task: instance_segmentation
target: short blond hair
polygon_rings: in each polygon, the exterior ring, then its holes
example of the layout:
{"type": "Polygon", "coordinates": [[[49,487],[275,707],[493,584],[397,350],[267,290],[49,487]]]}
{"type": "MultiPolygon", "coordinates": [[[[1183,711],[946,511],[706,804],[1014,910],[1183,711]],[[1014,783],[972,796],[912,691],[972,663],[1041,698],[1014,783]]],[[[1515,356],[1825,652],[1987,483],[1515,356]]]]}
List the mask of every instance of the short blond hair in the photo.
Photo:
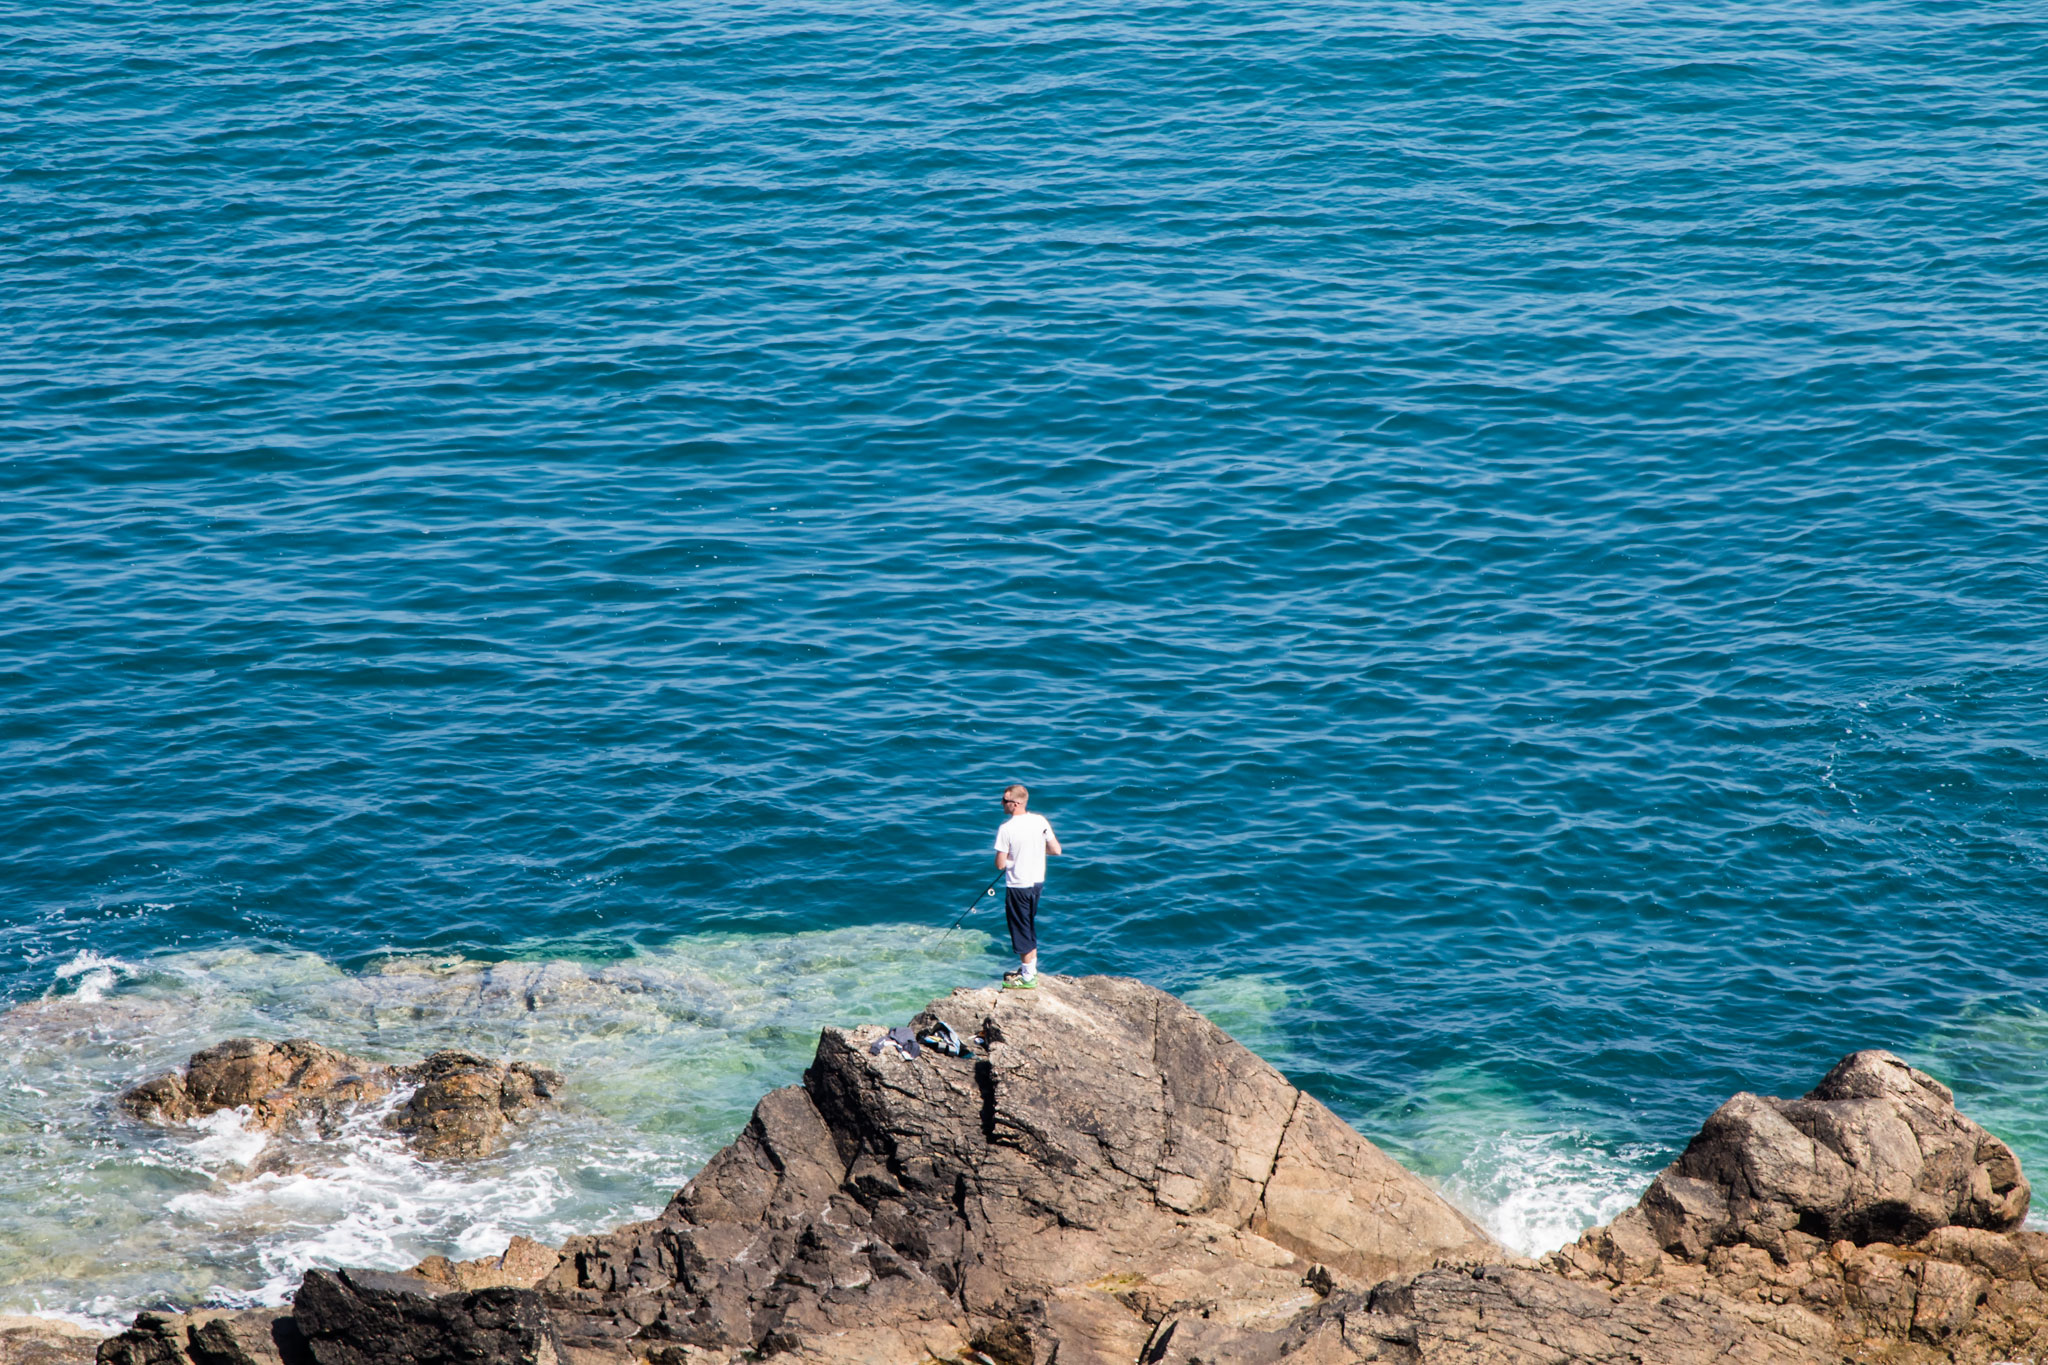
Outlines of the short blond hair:
{"type": "Polygon", "coordinates": [[[1029,789],[1020,783],[1011,783],[1003,789],[1003,796],[1008,797],[1014,795],[1028,801],[1029,789]]]}

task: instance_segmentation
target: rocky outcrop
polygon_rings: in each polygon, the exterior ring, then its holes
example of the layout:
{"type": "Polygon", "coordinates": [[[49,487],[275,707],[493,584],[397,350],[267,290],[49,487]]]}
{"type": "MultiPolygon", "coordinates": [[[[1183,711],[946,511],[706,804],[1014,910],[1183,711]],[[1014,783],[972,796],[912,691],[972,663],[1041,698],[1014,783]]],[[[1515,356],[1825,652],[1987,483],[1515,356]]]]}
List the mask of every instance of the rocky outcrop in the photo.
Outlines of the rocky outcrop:
{"type": "Polygon", "coordinates": [[[1715,1246],[1747,1244],[1782,1254],[1784,1233],[1795,1231],[1827,1241],[1911,1242],[1943,1226],[2006,1231],[2019,1226],[2028,1208],[2028,1187],[2010,1148],[1955,1110],[1950,1090],[1886,1052],[1865,1050],[1843,1059],[1806,1097],[1788,1101],[1740,1093],[1715,1112],[1679,1159],[1656,1177],[1640,1209],[1661,1248],[1696,1259],[1715,1246]]]}
{"type": "Polygon", "coordinates": [[[294,1299],[293,1313],[314,1365],[367,1365],[394,1359],[429,1365],[453,1365],[457,1362],[492,1362],[504,1365],[554,1365],[560,1358],[554,1324],[533,1289],[502,1286],[455,1292],[419,1276],[361,1270],[309,1271],[294,1299]]]}
{"type": "Polygon", "coordinates": [[[1302,1277],[1318,1259],[1367,1280],[1500,1252],[1476,1224],[1180,1001],[1133,981],[1052,979],[1037,993],[959,990],[914,1021],[921,1031],[940,1021],[985,1041],[978,1056],[901,1058],[876,1027],[826,1031],[803,1084],[769,1094],[738,1141],[715,1157],[656,1220],[565,1245],[563,1264],[541,1285],[570,1349],[619,1362],[669,1342],[726,1357],[737,1350],[813,1361],[896,1360],[977,1350],[1038,1361],[1057,1346],[1064,1362],[1135,1360],[1162,1314],[1194,1304],[1241,1316],[1292,1310],[1315,1300],[1302,1277]]]}
{"type": "Polygon", "coordinates": [[[503,1063],[461,1052],[443,1050],[411,1066],[388,1066],[359,1059],[307,1040],[270,1041],[241,1037],[193,1054],[185,1068],[138,1084],[118,1097],[119,1106],[138,1118],[159,1123],[182,1122],[227,1109],[248,1108],[251,1123],[270,1132],[306,1122],[331,1136],[350,1111],[408,1085],[415,1087],[405,1104],[386,1121],[406,1134],[420,1155],[436,1158],[485,1156],[501,1147],[506,1123],[523,1119],[560,1091],[561,1074],[523,1062],[503,1063]]]}
{"type": "MultiPolygon", "coordinates": [[[[1345,1365],[1499,1365],[1867,1362],[1983,1364],[2048,1356],[2048,1236],[2020,1230],[2029,1192],[2009,1149],[1957,1112],[1946,1089],[1885,1052],[1852,1054],[1799,1101],[1740,1095],[1721,1108],[1632,1210],[1540,1263],[1512,1259],[1426,1185],[1179,1001],[1129,980],[1044,978],[1039,992],[957,991],[914,1021],[977,1036],[976,1055],[901,1057],[878,1027],[826,1031],[802,1083],[765,1096],[746,1129],[652,1220],[547,1250],[529,1242],[482,1262],[429,1261],[405,1277],[353,1270],[309,1273],[290,1316],[242,1336],[290,1342],[275,1365],[402,1365],[492,1359],[571,1365],[825,1365],[1345,1365]]],[[[228,1356],[146,1318],[101,1350],[106,1365],[230,1365],[228,1356]]],[[[233,1365],[274,1365],[253,1351],[233,1365]]]]}
{"type": "Polygon", "coordinates": [[[1793,1101],[1739,1093],[1714,1113],[1676,1161],[1659,1174],[1636,1207],[1545,1260],[1547,1268],[1573,1282],[1601,1287],[1619,1308],[1688,1299],[1732,1305],[1775,1352],[1799,1346],[1802,1360],[1983,1362],[2048,1354],[2048,1236],[2021,1229],[2031,1194],[2011,1149],[1956,1110],[1947,1087],[1887,1052],[1870,1050],[1844,1057],[1807,1095],[1793,1101]]]}

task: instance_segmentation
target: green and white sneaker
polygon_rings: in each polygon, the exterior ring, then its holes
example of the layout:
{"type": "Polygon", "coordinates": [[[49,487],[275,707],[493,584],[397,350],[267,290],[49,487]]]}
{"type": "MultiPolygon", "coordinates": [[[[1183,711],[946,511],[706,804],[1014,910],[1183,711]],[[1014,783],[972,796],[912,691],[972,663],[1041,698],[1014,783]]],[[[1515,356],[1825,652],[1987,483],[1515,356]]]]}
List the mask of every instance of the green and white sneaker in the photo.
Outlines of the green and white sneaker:
{"type": "Polygon", "coordinates": [[[1013,977],[1007,975],[1004,982],[1004,990],[1034,990],[1038,987],[1035,978],[1025,978],[1021,974],[1013,977]]]}

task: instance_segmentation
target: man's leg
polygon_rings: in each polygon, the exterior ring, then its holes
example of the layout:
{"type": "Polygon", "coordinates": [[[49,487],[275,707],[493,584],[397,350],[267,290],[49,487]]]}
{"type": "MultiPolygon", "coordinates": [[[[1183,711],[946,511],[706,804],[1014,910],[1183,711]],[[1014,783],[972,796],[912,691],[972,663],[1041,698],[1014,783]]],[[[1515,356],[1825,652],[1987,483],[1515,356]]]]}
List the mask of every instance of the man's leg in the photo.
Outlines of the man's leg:
{"type": "Polygon", "coordinates": [[[1035,984],[1038,954],[1035,933],[1035,914],[1041,886],[1006,888],[1005,903],[1006,918],[1014,951],[1018,954],[1022,968],[1021,981],[1025,984],[1035,984]]]}

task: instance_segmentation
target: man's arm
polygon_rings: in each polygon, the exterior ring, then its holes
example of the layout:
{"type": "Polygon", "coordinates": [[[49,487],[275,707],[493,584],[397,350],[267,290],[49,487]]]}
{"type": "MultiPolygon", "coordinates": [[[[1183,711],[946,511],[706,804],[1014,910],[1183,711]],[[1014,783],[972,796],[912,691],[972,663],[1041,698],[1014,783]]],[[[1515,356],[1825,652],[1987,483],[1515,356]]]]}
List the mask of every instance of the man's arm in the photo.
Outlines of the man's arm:
{"type": "Polygon", "coordinates": [[[1005,851],[997,850],[994,855],[994,866],[999,871],[1007,871],[1010,865],[1009,855],[1005,851]]]}
{"type": "Polygon", "coordinates": [[[1045,827],[1045,844],[1046,852],[1050,855],[1061,855],[1063,850],[1048,821],[1045,827]]]}

